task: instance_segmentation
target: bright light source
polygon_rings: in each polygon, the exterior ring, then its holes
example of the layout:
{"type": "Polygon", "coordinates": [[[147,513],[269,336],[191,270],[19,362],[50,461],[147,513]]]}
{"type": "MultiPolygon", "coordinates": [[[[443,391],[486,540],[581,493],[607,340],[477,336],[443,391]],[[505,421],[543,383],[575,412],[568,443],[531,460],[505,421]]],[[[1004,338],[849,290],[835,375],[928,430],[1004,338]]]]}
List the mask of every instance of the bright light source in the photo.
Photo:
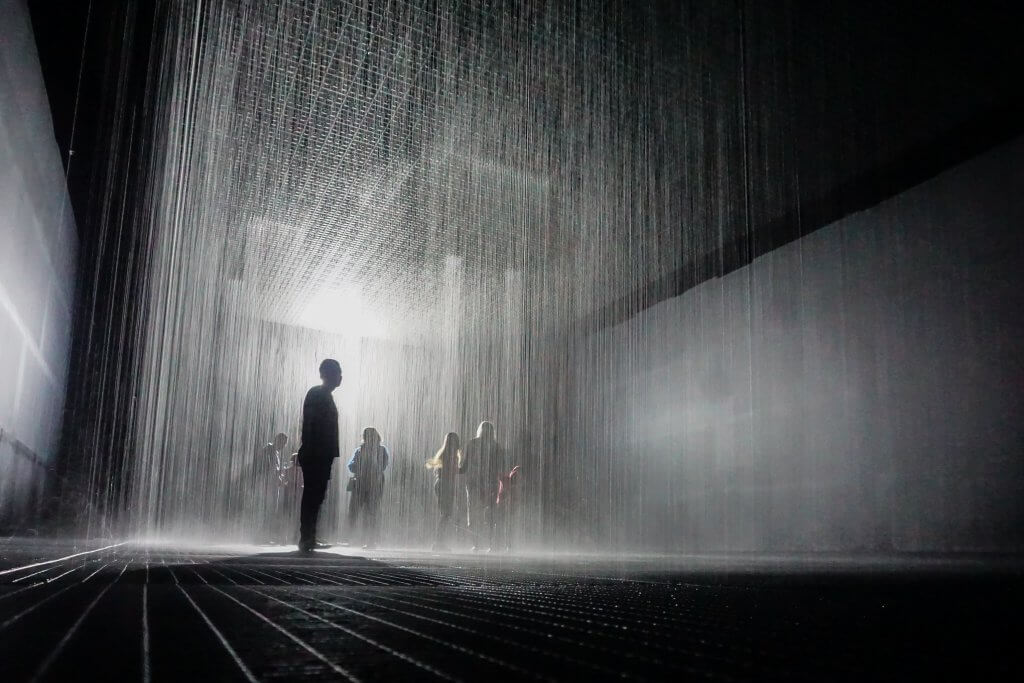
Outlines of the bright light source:
{"type": "Polygon", "coordinates": [[[303,326],[352,337],[384,337],[384,327],[378,315],[367,309],[358,295],[351,290],[321,290],[311,298],[301,314],[299,322],[303,326]]]}

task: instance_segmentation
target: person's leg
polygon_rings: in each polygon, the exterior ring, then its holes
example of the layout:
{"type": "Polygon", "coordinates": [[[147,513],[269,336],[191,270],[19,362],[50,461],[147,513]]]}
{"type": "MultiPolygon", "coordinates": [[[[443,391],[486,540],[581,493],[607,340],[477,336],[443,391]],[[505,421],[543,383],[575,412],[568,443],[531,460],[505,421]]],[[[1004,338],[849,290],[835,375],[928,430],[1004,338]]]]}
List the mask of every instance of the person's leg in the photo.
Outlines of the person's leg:
{"type": "Polygon", "coordinates": [[[488,540],[488,547],[494,549],[496,540],[495,535],[497,519],[496,512],[496,501],[498,493],[498,488],[496,485],[488,488],[485,511],[485,515],[487,527],[488,540]]]}
{"type": "Polygon", "coordinates": [[[377,546],[377,538],[379,517],[380,501],[379,497],[368,498],[365,506],[364,515],[364,546],[372,548],[377,546]]]}
{"type": "Polygon", "coordinates": [[[480,537],[480,530],[482,525],[479,519],[480,513],[480,497],[478,488],[474,485],[470,484],[467,488],[467,518],[468,530],[473,549],[477,549],[482,545],[482,541],[480,537]]]}
{"type": "Polygon", "coordinates": [[[433,487],[434,494],[437,501],[439,511],[435,531],[435,538],[433,546],[435,550],[440,544],[442,527],[441,514],[442,497],[440,480],[435,480],[433,487]]]}
{"type": "Polygon", "coordinates": [[[273,485],[270,495],[270,510],[267,521],[267,533],[271,544],[277,544],[280,533],[279,525],[280,519],[280,499],[279,486],[273,485]]]}
{"type": "Polygon", "coordinates": [[[300,514],[300,546],[311,546],[315,541],[316,527],[320,506],[324,499],[329,479],[320,472],[315,470],[304,468],[303,472],[304,482],[300,514]]]}
{"type": "Polygon", "coordinates": [[[473,515],[473,547],[477,550],[482,550],[488,547],[490,543],[490,518],[488,513],[487,498],[487,493],[485,488],[479,488],[473,498],[473,506],[474,510],[473,515]]]}
{"type": "Polygon", "coordinates": [[[276,523],[278,518],[277,512],[278,508],[277,491],[277,487],[275,482],[271,481],[265,488],[265,498],[263,504],[264,510],[263,519],[262,534],[264,537],[263,543],[273,543],[277,537],[276,523]]]}
{"type": "Polygon", "coordinates": [[[451,522],[451,504],[440,509],[437,544],[439,549],[447,549],[447,541],[449,529],[451,522]]]}
{"type": "Polygon", "coordinates": [[[507,501],[507,506],[504,512],[504,531],[505,535],[504,544],[506,551],[511,551],[513,544],[513,534],[515,521],[516,505],[516,500],[515,493],[510,491],[507,501]]]}
{"type": "Polygon", "coordinates": [[[374,502],[373,511],[372,541],[375,546],[379,544],[381,540],[381,518],[382,496],[378,496],[374,502]]]}
{"type": "Polygon", "coordinates": [[[317,524],[322,505],[326,497],[326,493],[330,479],[326,474],[319,479],[315,500],[315,506],[312,511],[312,533],[311,537],[314,542],[317,540],[316,531],[317,524]]]}
{"type": "Polygon", "coordinates": [[[352,541],[352,545],[362,545],[366,543],[368,515],[367,496],[364,494],[359,494],[356,499],[356,517],[352,529],[353,536],[352,541]]]}
{"type": "Polygon", "coordinates": [[[501,504],[494,503],[491,507],[492,528],[490,549],[493,551],[499,551],[504,549],[503,542],[504,542],[503,523],[505,509],[504,502],[501,504]]]}
{"type": "Polygon", "coordinates": [[[448,535],[449,528],[451,524],[452,510],[454,503],[454,492],[449,490],[442,488],[439,497],[439,517],[435,549],[447,549],[446,543],[448,535]]]}
{"type": "Polygon", "coordinates": [[[283,529],[282,534],[282,544],[287,545],[294,543],[296,539],[295,526],[300,499],[300,490],[293,484],[289,484],[284,493],[283,516],[282,525],[283,529]]]}
{"type": "Polygon", "coordinates": [[[289,544],[288,535],[292,528],[292,520],[290,515],[291,499],[290,490],[286,487],[282,487],[278,495],[279,507],[279,512],[276,527],[278,544],[285,545],[289,544]]]}
{"type": "Polygon", "coordinates": [[[443,515],[439,512],[437,520],[435,535],[435,540],[433,546],[433,550],[439,550],[442,546],[442,541],[445,522],[443,515]]]}
{"type": "Polygon", "coordinates": [[[314,499],[315,480],[311,477],[304,473],[304,484],[300,505],[300,532],[299,545],[301,549],[311,541],[311,528],[314,523],[312,520],[313,503],[314,499]]]}
{"type": "Polygon", "coordinates": [[[314,495],[313,490],[313,483],[307,479],[302,494],[300,505],[300,524],[299,543],[300,549],[304,547],[310,539],[312,521],[311,519],[312,503],[314,495]]]}
{"type": "Polygon", "coordinates": [[[469,545],[473,545],[470,530],[470,523],[469,519],[470,511],[470,506],[468,488],[466,484],[461,482],[456,485],[452,524],[456,535],[456,543],[463,546],[468,541],[469,545]]]}
{"type": "Polygon", "coordinates": [[[359,534],[359,526],[361,506],[357,491],[352,491],[349,495],[348,514],[346,523],[347,531],[346,535],[348,543],[353,546],[358,544],[359,534]]]}

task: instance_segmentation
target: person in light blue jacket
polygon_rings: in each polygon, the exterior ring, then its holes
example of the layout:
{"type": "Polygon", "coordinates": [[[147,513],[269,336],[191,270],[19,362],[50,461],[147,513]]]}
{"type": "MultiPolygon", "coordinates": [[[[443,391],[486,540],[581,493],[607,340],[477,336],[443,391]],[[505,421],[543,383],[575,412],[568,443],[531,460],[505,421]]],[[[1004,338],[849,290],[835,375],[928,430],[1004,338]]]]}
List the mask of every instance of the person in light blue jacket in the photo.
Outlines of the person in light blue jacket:
{"type": "Polygon", "coordinates": [[[363,549],[376,547],[378,541],[380,505],[385,480],[384,473],[389,463],[389,454],[387,449],[381,442],[381,437],[377,429],[371,426],[363,430],[362,443],[354,452],[348,464],[348,469],[354,476],[351,493],[352,497],[349,513],[349,527],[353,535],[359,535],[360,521],[362,524],[363,549]]]}

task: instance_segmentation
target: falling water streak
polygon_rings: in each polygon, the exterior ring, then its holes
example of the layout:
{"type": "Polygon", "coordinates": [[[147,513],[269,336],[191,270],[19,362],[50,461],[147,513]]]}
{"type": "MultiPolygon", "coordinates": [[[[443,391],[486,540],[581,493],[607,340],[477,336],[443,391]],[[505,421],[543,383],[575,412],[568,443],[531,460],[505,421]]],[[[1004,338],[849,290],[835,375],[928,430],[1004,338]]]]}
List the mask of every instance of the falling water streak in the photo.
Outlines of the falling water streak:
{"type": "MultiPolygon", "coordinates": [[[[344,466],[366,425],[377,426],[393,456],[382,505],[383,543],[403,547],[429,546],[438,511],[425,461],[449,430],[468,438],[488,418],[524,474],[511,525],[514,547],[677,551],[847,547],[849,537],[871,542],[870,512],[828,501],[836,490],[859,502],[878,480],[887,492],[917,465],[875,473],[865,434],[886,438],[902,422],[864,409],[875,424],[858,424],[858,353],[887,369],[886,329],[865,340],[846,334],[857,322],[846,302],[882,294],[842,261],[849,253],[840,241],[836,282],[806,284],[829,267],[806,239],[786,247],[796,266],[766,258],[759,227],[795,216],[797,234],[822,226],[804,225],[803,200],[847,180],[841,161],[859,164],[857,144],[824,125],[802,140],[833,140],[835,157],[803,164],[796,126],[820,123],[816,97],[844,87],[829,69],[855,62],[848,43],[833,56],[826,40],[806,45],[801,34],[816,18],[750,1],[637,8],[623,0],[595,8],[551,2],[519,7],[476,0],[453,8],[422,0],[384,4],[367,1],[189,2],[161,3],[147,72],[146,127],[111,142],[140,156],[139,208],[113,223],[136,226],[142,248],[123,250],[118,234],[103,235],[100,251],[139,281],[118,290],[127,309],[120,326],[88,337],[102,352],[90,372],[128,377],[121,392],[98,391],[96,424],[82,457],[98,510],[83,514],[91,534],[112,534],[109,510],[118,510],[117,531],[143,536],[289,541],[295,535],[294,491],[272,504],[254,474],[257,451],[279,431],[289,435],[286,457],[298,447],[301,401],[325,356],[341,360],[346,381],[337,392],[343,447],[322,517],[326,538],[348,536],[344,466]],[[836,317],[815,296],[834,288],[836,317]],[[804,93],[795,83],[804,73],[822,80],[804,93]],[[830,413],[817,415],[816,397],[825,396],[830,413]],[[821,73],[802,64],[822,56],[821,73]]],[[[102,213],[117,215],[117,197],[104,197],[102,213]]]]}
{"type": "MultiPolygon", "coordinates": [[[[622,87],[643,72],[614,30],[553,6],[522,13],[476,5],[459,15],[414,2],[384,10],[359,1],[332,6],[295,1],[276,8],[193,2],[166,8],[167,29],[158,36],[156,108],[168,123],[158,132],[163,170],[152,174],[147,197],[152,222],[135,421],[127,524],[137,535],[260,537],[260,493],[250,477],[256,450],[281,430],[297,448],[300,401],[322,357],[339,357],[347,373],[339,393],[344,455],[357,445],[362,425],[377,425],[394,455],[384,506],[385,537],[408,546],[429,541],[434,515],[429,475],[420,464],[453,428],[468,439],[481,419],[491,419],[533,491],[516,511],[513,527],[538,539],[549,531],[543,520],[544,477],[572,478],[551,452],[555,428],[548,412],[564,399],[557,388],[565,372],[563,353],[551,354],[542,342],[564,344],[579,318],[597,309],[608,293],[646,278],[629,237],[608,227],[637,213],[624,183],[628,154],[646,155],[647,144],[621,149],[612,115],[634,95],[622,87]],[[327,307],[308,315],[309,301],[325,296],[327,307]],[[587,248],[575,254],[564,249],[577,241],[587,248]]],[[[324,518],[331,534],[344,529],[344,498],[333,494],[324,518]]],[[[335,494],[347,477],[335,470],[335,494]]]]}
{"type": "MultiPolygon", "coordinates": [[[[473,3],[460,13],[413,2],[382,9],[361,1],[332,5],[295,1],[274,6],[189,2],[167,6],[151,62],[156,141],[142,214],[149,219],[142,327],[127,337],[138,339],[138,387],[127,419],[133,422],[126,527],[138,535],[260,538],[262,495],[251,478],[255,450],[281,430],[298,446],[299,401],[321,357],[338,356],[347,370],[340,394],[344,454],[352,451],[362,425],[378,425],[395,456],[384,503],[385,538],[404,546],[428,542],[434,515],[429,476],[420,465],[448,429],[470,437],[480,419],[492,419],[527,481],[512,523],[518,539],[553,540],[600,509],[588,492],[611,486],[596,523],[623,528],[624,496],[613,488],[614,473],[590,472],[558,455],[575,437],[566,406],[573,390],[571,345],[614,298],[681,262],[674,248],[649,253],[649,208],[672,221],[682,205],[668,193],[652,200],[633,193],[661,172],[650,136],[654,110],[664,144],[684,125],[686,110],[673,111],[652,84],[680,74],[658,60],[657,47],[637,51],[621,31],[629,18],[614,9],[606,19],[553,5],[526,12],[473,3]],[[311,319],[304,309],[325,292],[340,321],[311,319]],[[582,505],[564,506],[575,494],[582,505]]],[[[343,472],[336,471],[325,526],[334,534],[344,529],[343,472]]],[[[94,470],[93,486],[103,488],[105,470],[94,470]]]]}

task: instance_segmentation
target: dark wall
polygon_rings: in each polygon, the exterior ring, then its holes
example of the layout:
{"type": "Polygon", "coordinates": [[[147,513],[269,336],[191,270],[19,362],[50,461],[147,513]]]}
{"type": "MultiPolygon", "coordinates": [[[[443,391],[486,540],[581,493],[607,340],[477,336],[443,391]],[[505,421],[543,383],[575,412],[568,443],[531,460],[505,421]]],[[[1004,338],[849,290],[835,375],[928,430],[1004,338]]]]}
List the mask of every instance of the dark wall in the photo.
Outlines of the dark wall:
{"type": "Polygon", "coordinates": [[[78,241],[50,116],[27,9],[21,0],[0,1],[0,159],[0,525],[31,522],[48,474],[53,470],[65,393],[78,241]]]}
{"type": "Polygon", "coordinates": [[[29,4],[60,149],[79,232],[78,281],[74,299],[68,394],[51,503],[44,515],[46,522],[83,524],[87,533],[111,533],[109,518],[122,507],[133,444],[131,428],[135,407],[138,362],[138,332],[146,318],[143,293],[148,275],[148,217],[152,210],[141,191],[163,160],[161,150],[154,148],[152,130],[164,124],[164,117],[151,111],[154,90],[153,55],[161,48],[154,14],[159,3],[138,3],[125,0],[96,0],[56,13],[51,4],[32,0],[29,4]]]}
{"type": "Polygon", "coordinates": [[[752,264],[657,305],[622,324],[588,337],[577,354],[576,435],[580,521],[600,542],[674,550],[1008,550],[1022,547],[1024,483],[1024,369],[1019,350],[1024,331],[1024,200],[1024,139],[1015,140],[868,210],[847,217],[755,260],[752,264]]]}

